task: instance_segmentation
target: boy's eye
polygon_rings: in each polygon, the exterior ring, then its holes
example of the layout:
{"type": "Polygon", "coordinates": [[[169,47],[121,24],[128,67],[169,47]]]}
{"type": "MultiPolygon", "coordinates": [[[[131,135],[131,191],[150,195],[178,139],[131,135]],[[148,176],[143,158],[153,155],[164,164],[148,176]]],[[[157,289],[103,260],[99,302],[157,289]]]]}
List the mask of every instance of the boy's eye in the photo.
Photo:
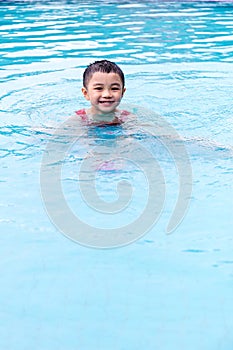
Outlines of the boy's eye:
{"type": "MultiPolygon", "coordinates": [[[[103,89],[103,87],[101,86],[98,86],[94,87],[94,90],[98,91],[102,91],[103,89]]],[[[119,91],[120,89],[120,87],[116,86],[111,87],[111,90],[114,91],[119,91]]]]}

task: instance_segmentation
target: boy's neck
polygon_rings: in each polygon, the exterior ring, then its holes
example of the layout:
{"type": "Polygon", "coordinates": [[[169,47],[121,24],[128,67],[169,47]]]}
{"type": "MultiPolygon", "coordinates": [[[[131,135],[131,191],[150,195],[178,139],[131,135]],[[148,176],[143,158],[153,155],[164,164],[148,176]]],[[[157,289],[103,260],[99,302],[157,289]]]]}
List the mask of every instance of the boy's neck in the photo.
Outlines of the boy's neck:
{"type": "Polygon", "coordinates": [[[104,113],[93,111],[91,108],[86,111],[89,118],[93,120],[102,121],[111,121],[115,118],[119,116],[120,112],[121,111],[117,110],[108,113],[104,113]]]}

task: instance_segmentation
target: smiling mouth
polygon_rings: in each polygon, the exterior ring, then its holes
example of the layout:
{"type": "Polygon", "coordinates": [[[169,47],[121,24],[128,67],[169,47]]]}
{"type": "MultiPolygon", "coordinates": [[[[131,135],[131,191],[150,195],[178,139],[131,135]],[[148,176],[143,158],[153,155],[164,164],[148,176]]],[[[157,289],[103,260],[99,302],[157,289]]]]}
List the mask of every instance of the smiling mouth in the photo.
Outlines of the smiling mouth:
{"type": "Polygon", "coordinates": [[[115,102],[113,101],[99,101],[99,103],[104,104],[112,104],[115,102]]]}

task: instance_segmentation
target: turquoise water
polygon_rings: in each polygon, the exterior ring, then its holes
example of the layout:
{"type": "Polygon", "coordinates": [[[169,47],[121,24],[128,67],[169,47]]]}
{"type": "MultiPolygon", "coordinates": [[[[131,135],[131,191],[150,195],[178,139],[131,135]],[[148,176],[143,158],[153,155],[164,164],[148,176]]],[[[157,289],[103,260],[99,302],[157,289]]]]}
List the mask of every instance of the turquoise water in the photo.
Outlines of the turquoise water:
{"type": "MultiPolygon", "coordinates": [[[[0,66],[1,92],[0,108],[1,120],[1,304],[0,342],[1,349],[20,350],[34,349],[53,350],[132,349],[187,350],[231,350],[233,346],[232,290],[233,286],[232,229],[232,102],[233,2],[203,1],[190,2],[174,1],[113,1],[45,2],[2,1],[0,5],[1,23],[0,66]],[[80,93],[83,69],[91,62],[102,58],[111,59],[119,64],[125,72],[127,91],[124,100],[126,106],[137,105],[151,111],[142,116],[140,120],[155,123],[153,112],[160,115],[183,137],[195,141],[184,141],[192,167],[192,192],[188,210],[179,226],[170,235],[166,235],[166,228],[177,198],[178,188],[177,170],[174,161],[154,139],[132,129],[130,138],[149,148],[163,170],[166,186],[166,198],[159,219],[143,237],[125,247],[105,250],[85,247],[74,242],[59,232],[49,219],[41,197],[40,174],[43,153],[56,128],[76,110],[87,106],[80,93]]],[[[134,183],[135,196],[126,212],[112,220],[95,212],[89,213],[77,191],[77,174],[86,149],[98,142],[114,152],[116,145],[123,143],[125,155],[134,150],[118,130],[113,128],[113,138],[104,129],[82,137],[82,147],[76,144],[66,161],[63,173],[63,191],[74,212],[102,227],[119,226],[138,215],[145,204],[144,189],[148,185],[146,180],[131,162],[118,171],[98,172],[97,177],[100,194],[105,200],[114,200],[117,194],[110,188],[123,178],[134,183]]]]}

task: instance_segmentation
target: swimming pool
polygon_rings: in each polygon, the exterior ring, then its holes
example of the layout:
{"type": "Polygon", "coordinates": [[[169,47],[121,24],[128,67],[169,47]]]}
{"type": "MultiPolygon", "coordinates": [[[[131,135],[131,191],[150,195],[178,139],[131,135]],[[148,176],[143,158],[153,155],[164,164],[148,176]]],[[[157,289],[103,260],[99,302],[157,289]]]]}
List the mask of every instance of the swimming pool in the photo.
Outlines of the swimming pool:
{"type": "MultiPolygon", "coordinates": [[[[180,349],[231,350],[233,345],[232,289],[233,284],[232,257],[232,142],[232,31],[233,23],[232,2],[208,1],[189,2],[185,1],[121,1],[89,1],[45,2],[3,1],[0,6],[1,18],[1,168],[1,332],[0,342],[1,349],[21,350],[34,349],[52,350],[95,349],[151,349],[173,350],[180,349]],[[166,228],[178,195],[177,169],[172,156],[167,158],[161,145],[144,136],[141,132],[132,134],[133,139],[156,152],[156,158],[163,170],[166,186],[166,196],[162,212],[156,223],[143,237],[121,248],[104,250],[84,247],[62,235],[50,221],[41,198],[40,173],[44,153],[55,126],[59,126],[76,110],[86,105],[80,93],[82,73],[87,64],[99,58],[106,58],[117,62],[126,74],[127,92],[123,102],[128,106],[136,105],[150,111],[144,115],[147,122],[153,120],[154,113],[161,115],[183,137],[202,140],[185,142],[192,168],[192,193],[188,211],[175,231],[167,236],[166,228]]],[[[102,216],[99,227],[117,225],[139,213],[146,200],[143,196],[146,181],[130,162],[125,170],[98,173],[97,179],[103,199],[111,200],[115,198],[111,186],[113,180],[115,185],[122,177],[138,185],[127,214],[114,222],[102,216]]],[[[64,191],[68,202],[76,213],[90,216],[77,194],[77,175],[80,165],[75,144],[63,172],[64,191]]],[[[114,152],[117,140],[128,140],[117,128],[112,135],[98,129],[84,139],[81,160],[86,148],[86,141],[109,147],[114,152]]],[[[98,220],[92,212],[91,220],[98,220]]]]}

